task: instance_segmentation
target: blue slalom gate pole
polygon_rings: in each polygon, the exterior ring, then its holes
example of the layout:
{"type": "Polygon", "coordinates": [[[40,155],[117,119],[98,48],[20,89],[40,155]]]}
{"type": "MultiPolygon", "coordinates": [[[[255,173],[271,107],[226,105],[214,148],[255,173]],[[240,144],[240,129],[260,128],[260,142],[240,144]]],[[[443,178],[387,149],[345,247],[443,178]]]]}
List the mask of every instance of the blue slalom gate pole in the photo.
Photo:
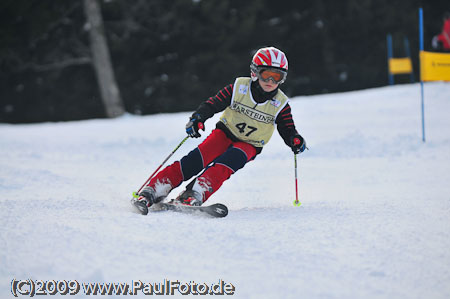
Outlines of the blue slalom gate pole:
{"type": "Polygon", "coordinates": [[[387,49],[388,67],[388,74],[389,84],[392,85],[394,84],[394,77],[392,73],[390,72],[389,63],[390,59],[393,58],[393,53],[392,38],[391,34],[387,34],[387,49]]]}
{"type": "MultiPolygon", "coordinates": [[[[422,127],[422,141],[424,142],[426,141],[425,136],[425,125],[424,104],[424,86],[423,82],[422,77],[422,75],[420,80],[421,84],[421,107],[422,127]]],[[[423,34],[424,36],[423,29],[423,9],[419,7],[419,27],[420,51],[421,53],[424,49],[424,43],[423,34]]]]}
{"type": "MultiPolygon", "coordinates": [[[[404,43],[406,58],[407,56],[410,60],[411,58],[410,44],[408,39],[405,35],[404,39],[404,43]]],[[[410,74],[410,79],[411,83],[414,83],[414,74],[413,69],[410,74]]]]}

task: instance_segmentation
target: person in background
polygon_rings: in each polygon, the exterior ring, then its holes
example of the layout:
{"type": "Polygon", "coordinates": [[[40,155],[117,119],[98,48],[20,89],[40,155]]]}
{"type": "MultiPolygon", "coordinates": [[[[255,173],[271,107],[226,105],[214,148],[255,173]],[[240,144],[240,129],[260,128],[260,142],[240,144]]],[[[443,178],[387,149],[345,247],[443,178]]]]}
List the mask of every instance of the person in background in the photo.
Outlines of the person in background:
{"type": "Polygon", "coordinates": [[[441,51],[450,51],[450,12],[446,12],[444,15],[442,32],[438,35],[434,36],[432,40],[432,45],[433,49],[441,51]]]}

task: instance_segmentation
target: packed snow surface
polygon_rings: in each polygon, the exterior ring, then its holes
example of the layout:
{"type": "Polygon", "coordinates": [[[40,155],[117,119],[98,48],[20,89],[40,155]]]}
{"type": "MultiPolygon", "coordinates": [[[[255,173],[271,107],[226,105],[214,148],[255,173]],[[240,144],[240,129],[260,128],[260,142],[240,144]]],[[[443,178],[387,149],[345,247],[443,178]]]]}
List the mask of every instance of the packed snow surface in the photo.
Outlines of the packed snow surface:
{"type": "MultiPolygon", "coordinates": [[[[143,216],[135,212],[130,204],[131,195],[185,137],[184,127],[190,113],[163,114],[148,116],[126,116],[115,119],[21,125],[0,124],[0,298],[12,298],[11,285],[12,280],[98,282],[161,283],[167,280],[188,284],[214,284],[222,281],[235,287],[233,298],[450,298],[450,83],[425,83],[425,109],[426,143],[422,142],[420,84],[412,84],[327,95],[294,97],[290,100],[297,128],[307,141],[309,150],[298,156],[299,195],[302,206],[295,207],[294,155],[276,133],[260,155],[232,177],[206,204],[221,202],[229,207],[229,216],[220,220],[166,211],[143,216]]],[[[167,165],[180,158],[199,144],[215,125],[216,117],[206,122],[207,132],[199,139],[190,139],[176,152],[167,165]]],[[[184,184],[171,193],[174,197],[183,190],[184,184]]],[[[82,287],[77,297],[85,297],[82,287]]],[[[147,297],[138,292],[133,298],[147,297]]]]}

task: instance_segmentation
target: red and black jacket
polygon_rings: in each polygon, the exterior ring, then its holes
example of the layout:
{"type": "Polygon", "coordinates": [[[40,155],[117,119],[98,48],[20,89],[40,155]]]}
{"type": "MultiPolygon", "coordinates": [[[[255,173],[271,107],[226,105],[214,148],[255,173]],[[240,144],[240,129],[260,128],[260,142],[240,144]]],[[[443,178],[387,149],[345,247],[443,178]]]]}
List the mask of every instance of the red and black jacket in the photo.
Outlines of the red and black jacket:
{"type": "MultiPolygon", "coordinates": [[[[219,91],[215,96],[209,97],[206,101],[202,102],[194,113],[194,114],[199,114],[203,120],[208,119],[218,112],[224,111],[227,107],[231,105],[231,101],[233,92],[233,84],[229,84],[219,91]]],[[[285,108],[279,113],[275,121],[279,133],[286,145],[291,146],[290,141],[292,136],[298,135],[291,112],[291,108],[289,104],[286,104],[285,108]]],[[[257,81],[251,81],[251,90],[253,98],[257,103],[262,103],[273,98],[278,91],[278,88],[270,93],[263,91],[257,81]]],[[[238,141],[238,140],[226,127],[223,123],[219,121],[216,126],[220,130],[224,131],[231,140],[238,141]]],[[[260,152],[262,148],[257,148],[258,152],[260,152]]]]}

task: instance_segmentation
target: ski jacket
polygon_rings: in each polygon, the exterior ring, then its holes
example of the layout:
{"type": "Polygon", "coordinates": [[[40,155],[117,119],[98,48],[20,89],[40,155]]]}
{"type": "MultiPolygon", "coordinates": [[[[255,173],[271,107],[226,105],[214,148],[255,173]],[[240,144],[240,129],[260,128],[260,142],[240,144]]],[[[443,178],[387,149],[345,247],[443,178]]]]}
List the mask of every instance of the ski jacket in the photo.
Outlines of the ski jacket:
{"type": "Polygon", "coordinates": [[[259,103],[254,100],[251,91],[250,85],[252,81],[250,78],[237,78],[233,87],[233,93],[231,99],[231,104],[225,110],[220,119],[220,120],[228,129],[232,134],[241,140],[250,144],[256,147],[262,147],[269,142],[274,130],[275,120],[279,113],[288,102],[287,96],[279,89],[272,99],[259,103]]]}
{"type": "MultiPolygon", "coordinates": [[[[249,78],[237,78],[234,84],[229,84],[222,89],[214,96],[207,99],[206,101],[202,102],[194,114],[199,114],[204,121],[219,112],[225,111],[220,121],[216,124],[216,128],[224,131],[229,138],[234,141],[242,141],[247,142],[256,147],[258,153],[262,150],[262,146],[266,144],[276,126],[279,133],[286,145],[290,146],[291,137],[299,134],[296,130],[287,96],[278,88],[270,93],[264,92],[257,81],[253,81],[249,78]],[[273,118],[268,123],[271,128],[266,128],[263,130],[269,130],[263,134],[263,138],[264,142],[252,142],[248,138],[244,138],[252,129],[245,131],[244,137],[235,130],[231,129],[229,124],[224,123],[223,118],[227,120],[230,116],[237,115],[241,110],[236,110],[236,105],[238,101],[242,102],[242,97],[233,97],[233,94],[238,93],[240,88],[245,89],[244,86],[248,86],[248,94],[252,97],[246,97],[244,101],[248,101],[253,102],[252,110],[248,110],[247,114],[255,115],[260,111],[262,115],[272,113],[273,118]],[[237,87],[238,91],[234,91],[237,87]],[[232,108],[233,102],[235,106],[232,108]],[[268,136],[268,140],[264,140],[268,136]]],[[[245,129],[238,121],[234,120],[234,126],[239,131],[245,129]]]]}

